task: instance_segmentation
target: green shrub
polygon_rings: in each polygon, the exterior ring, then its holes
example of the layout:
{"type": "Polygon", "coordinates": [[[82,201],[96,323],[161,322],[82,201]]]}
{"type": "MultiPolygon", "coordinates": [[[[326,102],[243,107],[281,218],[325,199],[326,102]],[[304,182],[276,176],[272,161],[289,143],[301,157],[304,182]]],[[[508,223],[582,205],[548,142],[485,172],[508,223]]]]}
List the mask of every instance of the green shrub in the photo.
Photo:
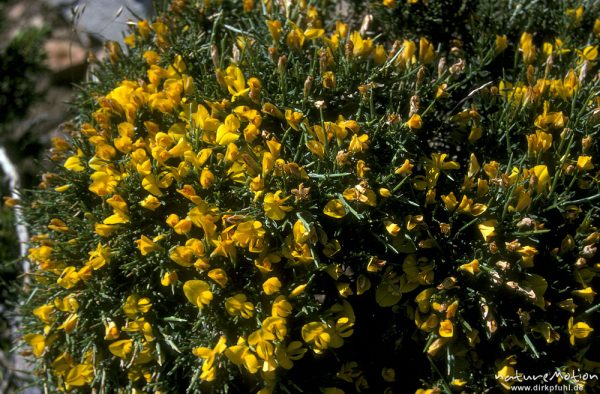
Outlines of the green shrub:
{"type": "MultiPolygon", "coordinates": [[[[69,141],[56,141],[53,153],[56,168],[29,197],[25,213],[35,236],[28,255],[36,263],[35,282],[23,308],[27,344],[37,358],[39,378],[51,389],[83,391],[210,392],[474,392],[488,387],[509,390],[517,374],[598,372],[597,307],[598,177],[595,167],[600,104],[597,58],[600,23],[595,6],[552,11],[539,35],[530,18],[515,12],[502,32],[508,2],[387,2],[360,6],[373,16],[361,34],[358,19],[345,24],[334,19],[335,3],[316,8],[316,2],[173,2],[153,22],[139,21],[126,40],[126,51],[109,42],[107,60],[95,69],[98,82],[90,83],[78,101],[77,130],[69,141]],[[392,24],[411,20],[406,30],[392,24]]],[[[599,383],[577,375],[568,382],[592,389],[599,383]]]]}

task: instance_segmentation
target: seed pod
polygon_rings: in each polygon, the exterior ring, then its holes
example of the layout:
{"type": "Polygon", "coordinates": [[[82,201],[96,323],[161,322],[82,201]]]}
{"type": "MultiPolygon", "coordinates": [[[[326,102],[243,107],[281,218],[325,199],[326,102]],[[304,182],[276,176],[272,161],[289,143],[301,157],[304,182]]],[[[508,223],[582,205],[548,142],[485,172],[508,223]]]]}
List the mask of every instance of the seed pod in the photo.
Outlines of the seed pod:
{"type": "Polygon", "coordinates": [[[322,74],[327,71],[327,62],[328,64],[327,57],[327,52],[324,50],[323,49],[320,53],[319,58],[319,65],[321,74],[322,74]]]}
{"type": "Polygon", "coordinates": [[[345,55],[347,59],[351,59],[353,55],[353,53],[354,45],[352,41],[348,40],[345,45],[345,55]]]}
{"type": "Polygon", "coordinates": [[[311,91],[313,85],[314,79],[312,76],[308,76],[305,81],[303,90],[304,98],[307,98],[309,95],[311,91]]]}
{"type": "Polygon", "coordinates": [[[112,64],[116,64],[121,56],[122,55],[122,51],[120,46],[117,42],[111,41],[107,41],[105,45],[105,49],[109,56],[109,58],[112,64]]]}
{"type": "Polygon", "coordinates": [[[528,83],[530,86],[534,84],[535,82],[535,69],[532,65],[528,65],[526,73],[526,76],[528,83]]]}
{"type": "Polygon", "coordinates": [[[426,70],[424,66],[421,66],[418,71],[417,73],[416,84],[417,86],[421,85],[424,80],[426,76],[426,70]]]}
{"type": "Polygon", "coordinates": [[[414,114],[418,113],[420,108],[420,98],[417,96],[415,95],[411,97],[410,102],[409,118],[414,114]]]}
{"type": "Polygon", "coordinates": [[[213,64],[214,68],[217,69],[220,67],[220,58],[219,51],[217,46],[213,44],[211,47],[211,57],[213,64]]]}
{"type": "Polygon", "coordinates": [[[445,57],[441,57],[438,63],[437,69],[438,77],[439,79],[443,75],[447,68],[447,62],[445,57]]]}
{"type": "Polygon", "coordinates": [[[371,14],[367,14],[363,19],[361,26],[359,31],[361,36],[363,36],[366,34],[369,29],[371,22],[372,24],[373,19],[373,15],[371,14]]]}
{"type": "Polygon", "coordinates": [[[466,63],[464,59],[460,59],[459,61],[450,67],[450,73],[454,76],[461,74],[464,70],[466,65],[466,63]]]}
{"type": "Polygon", "coordinates": [[[591,136],[587,136],[583,138],[582,138],[581,142],[582,144],[582,148],[583,152],[584,152],[588,151],[591,146],[593,141],[591,136]]]}
{"type": "Polygon", "coordinates": [[[287,56],[285,55],[283,55],[279,57],[277,65],[277,69],[279,74],[283,76],[285,74],[287,65],[287,56]]]}

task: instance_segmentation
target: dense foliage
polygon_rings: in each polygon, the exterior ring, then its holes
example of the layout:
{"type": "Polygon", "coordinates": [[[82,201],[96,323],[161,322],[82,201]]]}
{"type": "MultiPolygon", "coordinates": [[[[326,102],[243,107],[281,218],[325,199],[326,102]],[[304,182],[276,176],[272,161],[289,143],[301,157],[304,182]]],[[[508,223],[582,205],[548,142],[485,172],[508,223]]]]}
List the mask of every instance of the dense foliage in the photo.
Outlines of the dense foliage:
{"type": "Polygon", "coordinates": [[[595,166],[600,125],[600,81],[597,64],[600,23],[598,5],[560,2],[550,11],[540,1],[421,1],[344,4],[310,1],[171,1],[154,20],[134,23],[125,49],[109,42],[106,62],[95,66],[96,82],[89,83],[79,99],[72,138],[56,142],[51,156],[57,166],[23,204],[34,236],[29,254],[36,267],[22,310],[27,332],[22,340],[37,359],[37,372],[46,386],[66,391],[221,392],[476,392],[486,388],[509,389],[518,374],[575,373],[560,383],[598,388],[598,382],[581,374],[599,372],[596,307],[599,179],[595,166]],[[353,18],[335,20],[341,10],[353,18]]]}

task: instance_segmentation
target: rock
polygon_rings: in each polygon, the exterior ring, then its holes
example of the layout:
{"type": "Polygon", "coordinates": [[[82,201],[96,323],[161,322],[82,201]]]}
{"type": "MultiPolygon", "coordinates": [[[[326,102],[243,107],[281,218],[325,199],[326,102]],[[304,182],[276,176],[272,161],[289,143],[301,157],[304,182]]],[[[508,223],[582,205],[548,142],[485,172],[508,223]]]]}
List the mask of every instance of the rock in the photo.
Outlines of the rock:
{"type": "Polygon", "coordinates": [[[47,58],[47,65],[52,74],[53,81],[58,84],[80,81],[85,74],[87,53],[85,48],[69,39],[65,38],[52,38],[46,42],[45,47],[47,58]]]}
{"type": "Polygon", "coordinates": [[[136,20],[138,16],[142,18],[149,18],[153,13],[152,0],[69,0],[44,0],[49,6],[61,8],[64,17],[69,21],[72,21],[76,30],[80,33],[86,33],[101,41],[110,40],[123,43],[123,34],[127,29],[127,20],[136,20]]]}

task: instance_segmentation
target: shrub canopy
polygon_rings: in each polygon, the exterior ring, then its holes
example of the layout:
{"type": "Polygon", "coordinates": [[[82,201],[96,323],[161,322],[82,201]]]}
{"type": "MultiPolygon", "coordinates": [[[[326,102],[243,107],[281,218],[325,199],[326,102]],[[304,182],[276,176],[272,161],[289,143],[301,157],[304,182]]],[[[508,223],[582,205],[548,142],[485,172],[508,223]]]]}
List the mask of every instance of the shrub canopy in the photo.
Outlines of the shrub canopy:
{"type": "MultiPolygon", "coordinates": [[[[95,81],[85,85],[78,101],[71,139],[57,141],[51,154],[56,166],[24,203],[34,236],[28,256],[37,265],[23,306],[26,345],[37,359],[37,371],[46,386],[64,391],[225,392],[473,392],[485,387],[510,388],[516,374],[599,372],[596,306],[599,178],[595,167],[600,110],[597,56],[600,25],[598,7],[560,4],[548,14],[541,4],[522,1],[421,1],[345,4],[341,8],[349,17],[338,21],[339,4],[313,1],[178,1],[172,1],[155,20],[134,23],[125,49],[108,42],[106,61],[95,65],[95,81]]],[[[598,384],[575,376],[571,383],[598,384]]]]}

